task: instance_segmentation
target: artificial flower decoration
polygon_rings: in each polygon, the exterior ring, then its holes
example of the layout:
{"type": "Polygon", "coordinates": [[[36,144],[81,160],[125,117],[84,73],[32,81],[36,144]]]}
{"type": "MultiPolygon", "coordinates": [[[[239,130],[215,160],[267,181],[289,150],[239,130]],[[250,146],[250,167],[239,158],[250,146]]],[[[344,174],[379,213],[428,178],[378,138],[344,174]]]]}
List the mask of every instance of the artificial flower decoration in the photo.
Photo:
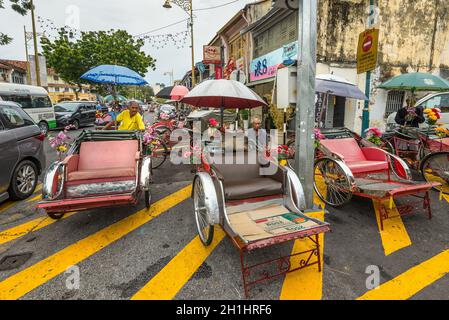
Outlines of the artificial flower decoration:
{"type": "Polygon", "coordinates": [[[314,144],[316,149],[317,148],[320,146],[320,141],[326,139],[324,135],[322,134],[320,129],[316,128],[314,130],[315,142],[314,144]]]}
{"type": "Polygon", "coordinates": [[[66,154],[70,147],[70,141],[72,140],[67,134],[67,132],[73,128],[75,127],[73,125],[69,125],[64,128],[64,131],[59,132],[57,136],[53,137],[54,136],[49,136],[49,138],[48,138],[51,148],[55,150],[58,156],[59,160],[62,160],[66,154]]]}
{"type": "Polygon", "coordinates": [[[449,137],[449,130],[443,127],[439,127],[435,129],[435,132],[438,137],[443,138],[449,137]]]}
{"type": "Polygon", "coordinates": [[[378,146],[382,145],[382,133],[379,128],[370,128],[365,131],[366,135],[366,139],[372,143],[378,146]]]}
{"type": "Polygon", "coordinates": [[[424,110],[424,114],[425,113],[427,118],[426,123],[430,126],[436,125],[438,120],[441,119],[441,110],[438,108],[428,108],[424,110]]]}
{"type": "Polygon", "coordinates": [[[209,118],[209,128],[218,128],[219,126],[219,124],[215,118],[211,118],[210,120],[209,118]]]}

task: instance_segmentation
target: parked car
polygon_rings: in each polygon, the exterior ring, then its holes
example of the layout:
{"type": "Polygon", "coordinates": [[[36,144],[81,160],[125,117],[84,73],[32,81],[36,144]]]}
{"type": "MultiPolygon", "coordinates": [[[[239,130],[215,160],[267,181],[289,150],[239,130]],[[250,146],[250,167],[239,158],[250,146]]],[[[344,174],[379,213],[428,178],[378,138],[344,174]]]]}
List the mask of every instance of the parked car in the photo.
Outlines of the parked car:
{"type": "Polygon", "coordinates": [[[0,171],[0,202],[9,198],[15,200],[22,200],[27,198],[33,194],[36,188],[38,181],[38,177],[44,169],[46,162],[43,142],[45,139],[45,135],[31,118],[17,103],[0,101],[0,165],[2,169],[0,171]]]}
{"type": "Polygon", "coordinates": [[[65,127],[69,125],[73,125],[76,130],[83,126],[92,126],[95,124],[96,116],[96,107],[97,103],[95,102],[75,101],[77,102],[62,102],[55,105],[55,112],[56,116],[57,128],[61,128],[65,127]]]}
{"type": "MultiPolygon", "coordinates": [[[[441,109],[441,118],[438,122],[445,124],[445,127],[449,128],[449,92],[444,92],[442,93],[436,93],[427,95],[418,101],[417,100],[416,106],[422,106],[424,109],[429,108],[437,108],[441,109]]],[[[397,126],[395,119],[397,112],[390,114],[387,120],[387,131],[397,126]]],[[[423,128],[429,126],[425,123],[419,125],[423,128]]]]}
{"type": "Polygon", "coordinates": [[[161,113],[164,113],[170,117],[168,118],[175,118],[176,116],[176,107],[166,104],[162,105],[162,107],[161,105],[156,114],[156,119],[160,119],[161,113]]]}

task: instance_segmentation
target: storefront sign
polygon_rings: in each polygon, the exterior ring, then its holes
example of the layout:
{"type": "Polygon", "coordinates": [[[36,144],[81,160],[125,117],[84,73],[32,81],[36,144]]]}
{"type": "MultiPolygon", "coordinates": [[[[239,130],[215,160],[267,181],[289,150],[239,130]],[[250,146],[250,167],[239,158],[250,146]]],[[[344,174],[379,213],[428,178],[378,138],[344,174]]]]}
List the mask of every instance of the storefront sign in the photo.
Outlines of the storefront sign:
{"type": "Polygon", "coordinates": [[[256,81],[265,79],[270,78],[275,76],[278,68],[284,61],[289,60],[295,59],[297,57],[298,49],[298,42],[296,41],[265,55],[258,58],[252,61],[251,66],[250,81],[256,81]]]}
{"type": "Polygon", "coordinates": [[[203,46],[203,63],[206,64],[221,64],[221,48],[217,46],[203,46]]]}
{"type": "Polygon", "coordinates": [[[364,73],[375,69],[377,65],[378,47],[379,29],[370,29],[363,32],[359,35],[359,39],[357,55],[357,70],[358,74],[364,73]]]}

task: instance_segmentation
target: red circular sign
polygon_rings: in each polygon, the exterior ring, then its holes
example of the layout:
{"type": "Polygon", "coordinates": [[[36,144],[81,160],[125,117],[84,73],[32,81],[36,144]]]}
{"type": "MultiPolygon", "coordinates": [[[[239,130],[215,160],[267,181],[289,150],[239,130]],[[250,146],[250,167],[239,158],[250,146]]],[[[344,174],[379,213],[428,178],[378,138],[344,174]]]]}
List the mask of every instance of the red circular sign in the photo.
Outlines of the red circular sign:
{"type": "Polygon", "coordinates": [[[363,52],[367,52],[372,48],[373,44],[373,37],[371,35],[367,35],[364,40],[363,43],[363,47],[362,45],[363,52]]]}

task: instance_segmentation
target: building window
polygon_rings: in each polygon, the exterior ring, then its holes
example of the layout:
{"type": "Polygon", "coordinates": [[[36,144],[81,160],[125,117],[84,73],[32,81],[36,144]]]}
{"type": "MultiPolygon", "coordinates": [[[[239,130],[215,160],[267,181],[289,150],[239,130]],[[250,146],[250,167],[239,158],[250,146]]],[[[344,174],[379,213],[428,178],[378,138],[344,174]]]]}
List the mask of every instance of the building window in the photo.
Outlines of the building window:
{"type": "Polygon", "coordinates": [[[53,77],[54,81],[59,81],[59,76],[55,75],[53,77]]]}
{"type": "Polygon", "coordinates": [[[259,34],[254,37],[254,57],[259,57],[271,52],[297,40],[298,38],[298,14],[290,14],[288,17],[279,22],[275,25],[259,34]]]}
{"type": "Polygon", "coordinates": [[[236,39],[230,42],[230,57],[234,57],[234,59],[238,60],[244,56],[244,40],[241,36],[236,39]]]}
{"type": "Polygon", "coordinates": [[[58,87],[56,87],[54,88],[55,92],[60,92],[60,88],[58,87]]]}
{"type": "Polygon", "coordinates": [[[25,84],[25,82],[24,75],[15,71],[14,71],[12,75],[12,82],[18,84],[25,84]]]}
{"type": "Polygon", "coordinates": [[[390,114],[391,114],[398,111],[398,110],[402,108],[404,101],[405,96],[405,92],[403,91],[399,91],[393,90],[389,92],[387,97],[385,117],[387,118],[390,114]]]}

